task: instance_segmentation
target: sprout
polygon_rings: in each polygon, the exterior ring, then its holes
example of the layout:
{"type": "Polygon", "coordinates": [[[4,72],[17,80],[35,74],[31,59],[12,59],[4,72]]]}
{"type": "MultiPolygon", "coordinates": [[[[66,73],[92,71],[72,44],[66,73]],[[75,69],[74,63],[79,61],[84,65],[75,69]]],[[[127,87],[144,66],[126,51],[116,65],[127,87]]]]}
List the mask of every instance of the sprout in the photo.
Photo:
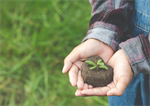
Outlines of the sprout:
{"type": "Polygon", "coordinates": [[[97,68],[102,68],[108,70],[108,67],[106,66],[105,65],[102,61],[102,60],[99,59],[96,63],[96,59],[95,62],[95,63],[89,60],[84,61],[93,67],[90,68],[90,70],[97,68]]]}

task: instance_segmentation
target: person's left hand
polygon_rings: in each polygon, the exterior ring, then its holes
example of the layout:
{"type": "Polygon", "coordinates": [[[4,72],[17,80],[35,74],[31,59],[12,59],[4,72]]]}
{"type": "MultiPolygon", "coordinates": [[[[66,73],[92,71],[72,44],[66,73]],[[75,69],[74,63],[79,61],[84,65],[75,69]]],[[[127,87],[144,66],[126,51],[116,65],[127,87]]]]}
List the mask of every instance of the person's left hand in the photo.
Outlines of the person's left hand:
{"type": "MultiPolygon", "coordinates": [[[[85,88],[81,90],[82,89],[77,89],[76,93],[74,94],[77,96],[106,96],[104,95],[110,96],[114,95],[117,96],[121,96],[130,82],[133,76],[133,73],[128,59],[126,55],[123,51],[122,49],[118,51],[111,57],[111,58],[108,63],[108,65],[110,65],[114,68],[114,72],[113,81],[105,87],[103,87],[89,88],[88,85],[83,87],[85,88]]],[[[79,76],[80,80],[82,78],[81,75],[79,76]]]]}

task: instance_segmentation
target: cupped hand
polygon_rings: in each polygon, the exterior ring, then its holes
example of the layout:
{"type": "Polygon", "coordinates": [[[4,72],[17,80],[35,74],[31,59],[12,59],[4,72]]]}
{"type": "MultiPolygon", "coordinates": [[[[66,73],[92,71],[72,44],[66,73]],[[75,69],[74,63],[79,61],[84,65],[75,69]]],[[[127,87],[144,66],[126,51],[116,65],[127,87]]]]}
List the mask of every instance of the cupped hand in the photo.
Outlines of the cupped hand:
{"type": "Polygon", "coordinates": [[[96,55],[97,55],[103,58],[106,63],[107,63],[110,58],[113,54],[113,49],[109,46],[106,44],[101,42],[101,41],[94,39],[88,39],[88,40],[74,48],[69,55],[65,58],[64,63],[63,71],[61,72],[66,73],[68,71],[69,71],[69,75],[70,83],[73,85],[71,86],[75,86],[77,85],[79,89],[93,88],[92,87],[91,85],[84,84],[83,80],[81,76],[81,67],[83,63],[84,60],[87,60],[85,59],[91,56],[96,55]]]}
{"type": "Polygon", "coordinates": [[[90,88],[86,87],[86,89],[80,90],[82,89],[78,89],[75,94],[77,95],[75,96],[105,96],[103,95],[111,96],[113,95],[120,96],[122,95],[129,83],[130,83],[133,76],[133,73],[128,59],[126,55],[123,51],[124,50],[120,50],[116,52],[111,58],[108,63],[110,65],[114,68],[114,72],[113,81],[105,87],[90,88]]]}

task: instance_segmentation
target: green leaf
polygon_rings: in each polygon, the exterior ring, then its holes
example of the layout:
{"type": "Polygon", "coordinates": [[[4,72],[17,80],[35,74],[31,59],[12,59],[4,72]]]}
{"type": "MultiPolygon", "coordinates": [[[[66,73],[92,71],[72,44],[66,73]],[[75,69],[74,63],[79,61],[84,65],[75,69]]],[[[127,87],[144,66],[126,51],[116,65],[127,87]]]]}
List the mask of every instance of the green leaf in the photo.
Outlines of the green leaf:
{"type": "Polygon", "coordinates": [[[97,67],[95,66],[91,67],[90,70],[91,70],[97,67]]]}
{"type": "Polygon", "coordinates": [[[90,65],[95,66],[97,65],[93,62],[89,60],[84,61],[90,65]]]}
{"type": "Polygon", "coordinates": [[[100,64],[102,60],[99,59],[97,62],[97,66],[98,65],[100,64]]]}
{"type": "Polygon", "coordinates": [[[105,66],[103,62],[102,62],[97,65],[104,66],[105,66]]]}
{"type": "Polygon", "coordinates": [[[102,68],[108,70],[107,66],[103,65],[105,66],[99,66],[99,68],[102,68]]]}

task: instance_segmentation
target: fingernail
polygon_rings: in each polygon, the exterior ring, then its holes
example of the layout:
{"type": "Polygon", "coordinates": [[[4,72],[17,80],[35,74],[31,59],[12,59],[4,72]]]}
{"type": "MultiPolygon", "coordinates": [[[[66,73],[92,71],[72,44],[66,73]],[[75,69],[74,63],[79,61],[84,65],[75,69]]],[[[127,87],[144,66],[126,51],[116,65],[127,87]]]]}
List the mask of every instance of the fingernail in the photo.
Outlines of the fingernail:
{"type": "Polygon", "coordinates": [[[75,92],[75,96],[79,95],[77,94],[79,93],[75,92]]]}
{"type": "Polygon", "coordinates": [[[84,94],[86,92],[83,90],[82,89],[81,94],[84,94]]]}
{"type": "Polygon", "coordinates": [[[75,92],[75,95],[78,96],[79,94],[79,92],[75,92]]]}
{"type": "Polygon", "coordinates": [[[92,88],[94,87],[91,85],[89,85],[90,90],[92,88]]]}
{"type": "Polygon", "coordinates": [[[71,83],[74,88],[76,85],[76,83],[71,83]]]}
{"type": "Polygon", "coordinates": [[[64,66],[62,72],[64,73],[66,66],[64,66]]]}

